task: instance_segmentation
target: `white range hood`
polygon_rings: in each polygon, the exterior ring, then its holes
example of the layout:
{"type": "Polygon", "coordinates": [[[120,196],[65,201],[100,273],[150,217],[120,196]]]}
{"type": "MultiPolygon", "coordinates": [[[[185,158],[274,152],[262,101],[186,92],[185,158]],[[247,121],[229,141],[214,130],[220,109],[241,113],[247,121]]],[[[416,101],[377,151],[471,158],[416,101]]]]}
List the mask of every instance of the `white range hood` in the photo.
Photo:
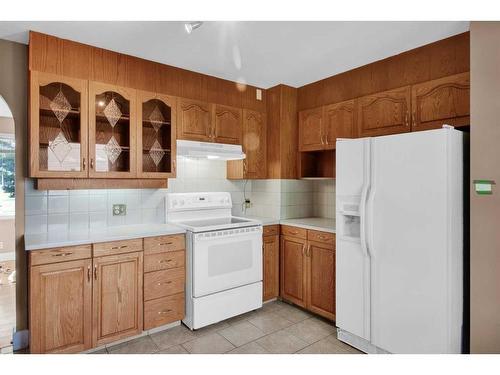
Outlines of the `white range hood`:
{"type": "Polygon", "coordinates": [[[226,160],[238,160],[245,159],[246,155],[243,153],[241,145],[215,143],[201,142],[182,140],[177,140],[177,156],[188,158],[201,159],[226,160]]]}

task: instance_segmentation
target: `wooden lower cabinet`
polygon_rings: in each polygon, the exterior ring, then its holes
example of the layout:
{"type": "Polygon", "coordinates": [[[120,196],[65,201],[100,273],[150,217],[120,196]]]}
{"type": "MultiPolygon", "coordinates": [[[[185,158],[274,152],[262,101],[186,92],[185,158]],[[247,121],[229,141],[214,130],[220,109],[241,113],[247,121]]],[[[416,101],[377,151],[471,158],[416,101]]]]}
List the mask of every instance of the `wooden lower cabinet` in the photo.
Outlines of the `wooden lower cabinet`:
{"type": "Polygon", "coordinates": [[[123,254],[94,258],[94,277],[93,300],[94,319],[93,326],[93,345],[98,346],[141,333],[143,329],[143,252],[134,252],[123,254]]]}
{"type": "Polygon", "coordinates": [[[76,353],[139,334],[145,329],[149,329],[184,318],[185,267],[185,235],[172,235],[155,237],[32,251],[29,255],[29,321],[31,353],[76,353]]]}
{"type": "Polygon", "coordinates": [[[331,320],[335,320],[335,235],[330,233],[307,230],[307,239],[301,238],[306,230],[297,227],[297,237],[288,235],[294,231],[289,227],[282,227],[281,246],[281,265],[280,269],[281,279],[281,297],[286,300],[331,320]]]}
{"type": "Polygon", "coordinates": [[[281,238],[280,255],[280,261],[281,265],[280,269],[281,289],[281,297],[300,306],[305,307],[306,301],[306,260],[304,255],[307,243],[307,240],[296,237],[282,236],[281,238]]]}
{"type": "Polygon", "coordinates": [[[279,296],[279,244],[279,239],[278,230],[275,234],[267,235],[264,231],[263,242],[263,301],[266,301],[275,298],[279,296]]]}
{"type": "Polygon", "coordinates": [[[91,275],[92,259],[83,259],[72,261],[32,266],[30,272],[30,353],[72,353],[79,352],[92,348],[92,279],[91,275]]]}
{"type": "Polygon", "coordinates": [[[310,241],[308,244],[307,254],[307,301],[306,305],[308,309],[331,320],[335,320],[335,253],[333,245],[310,241]]]}

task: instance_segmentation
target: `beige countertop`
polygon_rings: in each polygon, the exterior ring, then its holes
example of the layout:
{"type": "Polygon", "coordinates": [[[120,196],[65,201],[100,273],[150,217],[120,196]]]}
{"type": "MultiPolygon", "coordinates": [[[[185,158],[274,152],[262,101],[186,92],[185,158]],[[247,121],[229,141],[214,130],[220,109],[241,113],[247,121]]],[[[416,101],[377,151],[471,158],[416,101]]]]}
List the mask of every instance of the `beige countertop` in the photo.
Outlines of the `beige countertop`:
{"type": "Polygon", "coordinates": [[[270,225],[279,224],[295,226],[303,228],[327,232],[331,233],[335,233],[335,220],[330,218],[310,217],[303,218],[285,219],[281,219],[253,216],[244,216],[244,217],[260,221],[264,225],[270,225]]]}
{"type": "Polygon", "coordinates": [[[332,233],[336,233],[335,224],[335,220],[329,218],[309,217],[307,218],[281,219],[279,224],[294,226],[309,229],[327,232],[332,233]]]}
{"type": "Polygon", "coordinates": [[[58,247],[72,246],[95,243],[149,237],[174,234],[185,233],[185,230],[177,226],[170,224],[142,224],[140,225],[129,225],[109,227],[101,231],[79,231],[51,232],[40,234],[25,234],[25,250],[30,251],[58,247]]]}

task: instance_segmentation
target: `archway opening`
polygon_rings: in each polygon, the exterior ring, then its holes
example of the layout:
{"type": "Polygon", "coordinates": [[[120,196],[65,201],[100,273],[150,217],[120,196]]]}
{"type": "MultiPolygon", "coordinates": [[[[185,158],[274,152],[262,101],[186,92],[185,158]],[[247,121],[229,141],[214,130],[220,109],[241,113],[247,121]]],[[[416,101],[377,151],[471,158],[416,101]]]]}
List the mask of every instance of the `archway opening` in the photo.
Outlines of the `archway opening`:
{"type": "Polygon", "coordinates": [[[12,338],[16,323],[16,303],[15,299],[16,287],[15,258],[15,197],[16,193],[15,186],[15,131],[14,120],[9,107],[0,94],[0,350],[3,351],[12,346],[12,338]]]}

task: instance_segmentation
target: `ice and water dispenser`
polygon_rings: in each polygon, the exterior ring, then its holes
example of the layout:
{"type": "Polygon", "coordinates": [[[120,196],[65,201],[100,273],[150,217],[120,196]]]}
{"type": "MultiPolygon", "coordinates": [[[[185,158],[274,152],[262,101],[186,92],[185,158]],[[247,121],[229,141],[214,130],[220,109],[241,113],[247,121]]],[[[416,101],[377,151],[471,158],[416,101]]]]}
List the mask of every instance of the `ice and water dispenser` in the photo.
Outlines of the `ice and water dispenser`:
{"type": "Polygon", "coordinates": [[[360,237],[360,220],[359,205],[352,203],[344,203],[340,211],[341,217],[341,236],[346,238],[359,239],[360,237]]]}

